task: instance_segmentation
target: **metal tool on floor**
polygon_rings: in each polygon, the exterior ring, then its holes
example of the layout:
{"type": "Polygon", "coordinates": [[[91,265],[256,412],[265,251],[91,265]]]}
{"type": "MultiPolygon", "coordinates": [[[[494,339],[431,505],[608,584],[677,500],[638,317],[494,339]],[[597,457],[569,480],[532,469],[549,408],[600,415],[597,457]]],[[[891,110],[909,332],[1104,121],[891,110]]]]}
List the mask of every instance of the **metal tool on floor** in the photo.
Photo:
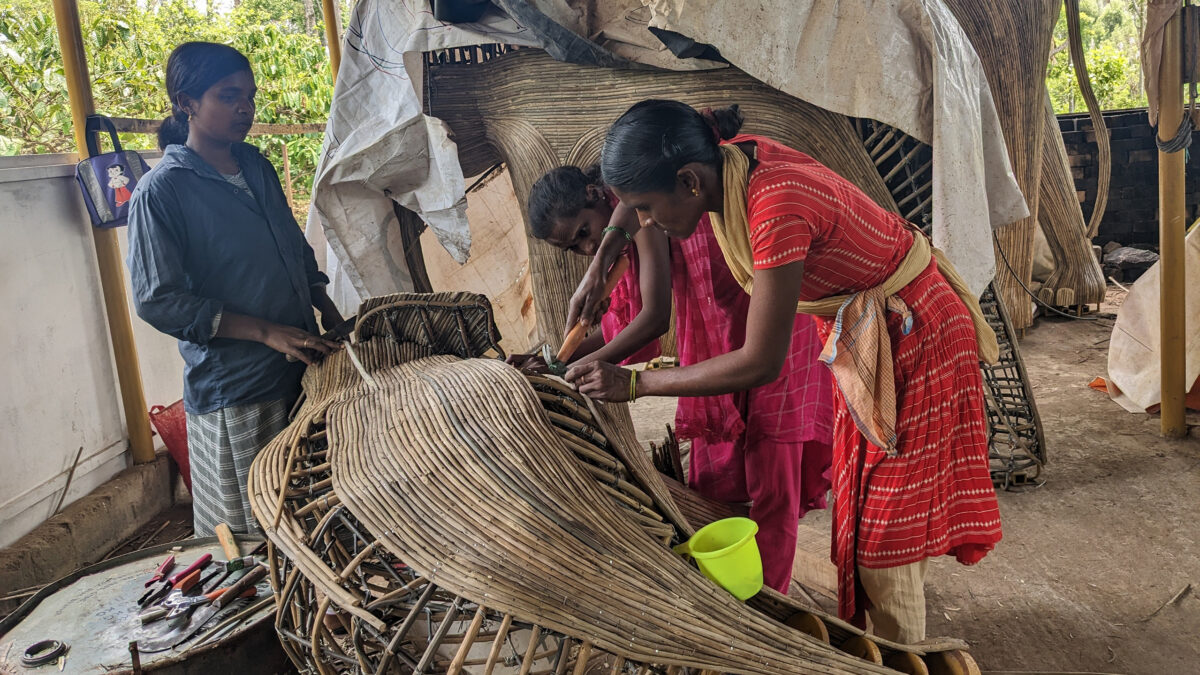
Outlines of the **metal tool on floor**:
{"type": "Polygon", "coordinates": [[[235,572],[248,568],[257,563],[257,559],[252,556],[246,556],[222,562],[218,560],[217,565],[222,568],[217,571],[222,574],[211,586],[207,586],[207,579],[203,583],[204,592],[208,592],[217,588],[235,572]]]}
{"type": "Polygon", "coordinates": [[[143,625],[156,621],[166,616],[175,605],[194,587],[199,583],[201,568],[196,568],[168,588],[170,589],[165,598],[155,606],[141,613],[139,617],[143,625]]]}
{"type": "Polygon", "coordinates": [[[170,649],[185,642],[197,633],[220,611],[239,597],[252,597],[257,592],[256,584],[266,576],[267,570],[263,565],[255,565],[234,583],[224,589],[207,604],[195,607],[185,623],[177,627],[170,626],[161,635],[145,640],[139,640],[138,645],[139,651],[143,653],[154,653],[170,649]]]}
{"type": "MultiPolygon", "coordinates": [[[[588,325],[580,321],[569,331],[556,355],[552,355],[549,345],[543,345],[541,355],[551,373],[560,376],[565,374],[567,370],[567,362],[575,353],[587,335],[588,325]]],[[[601,302],[607,299],[628,269],[630,264],[629,259],[622,255],[614,264],[610,270],[603,290],[601,302]]]]}
{"type": "Polygon", "coordinates": [[[173,569],[176,563],[176,558],[174,554],[170,554],[156,569],[154,575],[145,583],[146,593],[138,599],[139,606],[143,606],[148,602],[150,598],[161,590],[160,588],[151,588],[157,583],[165,581],[166,577],[173,569]]]}
{"type": "MultiPolygon", "coordinates": [[[[192,609],[200,606],[209,604],[229,591],[232,587],[221,588],[203,595],[171,598],[164,602],[164,606],[169,610],[166,616],[169,624],[176,627],[186,624],[192,609]]],[[[257,589],[252,587],[247,589],[242,593],[242,597],[252,597],[256,595],[257,589]]]]}
{"type": "Polygon", "coordinates": [[[159,603],[165,597],[183,580],[188,578],[195,573],[192,585],[200,579],[200,572],[212,562],[212,554],[205,554],[185,569],[162,581],[162,586],[152,594],[142,596],[138,606],[145,607],[159,603]]]}
{"type": "Polygon", "coordinates": [[[275,599],[272,594],[253,602],[244,598],[239,598],[218,613],[210,620],[209,624],[203,627],[206,632],[197,636],[191,647],[198,647],[215,639],[219,639],[230,632],[236,630],[240,624],[263,608],[275,605],[275,599]]]}

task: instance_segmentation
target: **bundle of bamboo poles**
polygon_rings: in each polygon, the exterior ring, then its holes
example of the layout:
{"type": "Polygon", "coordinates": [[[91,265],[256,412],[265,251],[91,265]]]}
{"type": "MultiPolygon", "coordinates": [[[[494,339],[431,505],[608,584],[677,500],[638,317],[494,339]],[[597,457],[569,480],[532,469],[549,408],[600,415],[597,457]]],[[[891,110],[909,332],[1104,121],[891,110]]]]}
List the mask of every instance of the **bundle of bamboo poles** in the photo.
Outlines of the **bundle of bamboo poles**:
{"type": "MultiPolygon", "coordinates": [[[[908,648],[866,638],[860,631],[767,590],[743,606],[669,551],[668,545],[692,534],[691,526],[637,444],[625,405],[596,405],[554,379],[520,373],[495,359],[475,358],[495,350],[491,321],[476,321],[474,334],[454,335],[471,324],[444,320],[475,299],[464,296],[414,312],[420,297],[392,298],[406,310],[389,312],[367,340],[356,330],[351,347],[309,370],[304,383],[306,397],[292,424],[261,453],[251,472],[251,503],[271,542],[272,581],[279,596],[277,628],[290,658],[305,672],[482,672],[549,673],[640,670],[659,672],[887,672],[882,662],[906,672],[970,672],[968,657],[957,640],[908,648]],[[447,326],[444,345],[423,343],[436,325],[447,326]],[[460,350],[465,344],[478,353],[437,355],[438,349],[460,350]]],[[[359,326],[388,303],[360,310],[359,326]]]]}

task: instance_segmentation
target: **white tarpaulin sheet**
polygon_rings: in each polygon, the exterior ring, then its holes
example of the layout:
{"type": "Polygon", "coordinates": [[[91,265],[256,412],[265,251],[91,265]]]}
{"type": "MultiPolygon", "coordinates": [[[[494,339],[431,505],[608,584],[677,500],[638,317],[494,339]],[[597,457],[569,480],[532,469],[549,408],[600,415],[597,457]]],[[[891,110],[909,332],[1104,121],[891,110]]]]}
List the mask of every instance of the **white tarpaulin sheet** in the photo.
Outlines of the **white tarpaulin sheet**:
{"type": "MultiPolygon", "coordinates": [[[[1029,214],[1010,167],[994,104],[978,57],[950,11],[938,0],[881,0],[874,2],[842,2],[838,0],[759,0],[755,2],[689,3],[684,0],[643,0],[650,10],[645,22],[715,46],[732,64],[782,91],[835,112],[885,121],[934,147],[933,207],[935,244],[945,251],[974,291],[981,292],[995,274],[991,229],[1029,214]]],[[[441,123],[420,113],[420,52],[474,44],[499,43],[538,45],[538,37],[522,25],[493,11],[481,23],[449,25],[434,20],[427,1],[360,0],[345,34],[343,58],[328,126],[325,157],[318,169],[308,238],[319,251],[328,237],[335,298],[346,309],[359,297],[410,288],[388,197],[420,214],[455,260],[465,261],[471,240],[465,217],[464,183],[454,147],[441,123]]],[[[635,7],[622,22],[608,11],[587,15],[583,0],[536,0],[537,9],[574,30],[602,28],[595,37],[618,36],[620,57],[670,66],[656,37],[638,20],[648,13],[635,7]]],[[[680,70],[697,68],[695,61],[677,61],[680,70]]]]}
{"type": "Polygon", "coordinates": [[[427,2],[360,0],[344,33],[342,58],[327,126],[322,158],[315,177],[307,236],[316,251],[328,250],[325,268],[333,280],[332,296],[343,312],[353,312],[361,298],[412,289],[390,200],[418,213],[454,259],[463,264],[469,254],[470,234],[466,217],[465,184],[454,144],[448,137],[445,124],[421,113],[422,53],[460,46],[494,43],[537,45],[521,26],[493,9],[479,23],[451,25],[435,20],[427,2]]]}
{"type": "Polygon", "coordinates": [[[978,56],[950,10],[939,0],[883,0],[871,2],[846,2],[842,0],[761,0],[737,2],[699,3],[682,0],[648,0],[654,14],[650,26],[671,30],[716,47],[726,59],[766,84],[831,111],[850,116],[870,118],[890,124],[933,147],[933,240],[953,262],[972,290],[981,294],[996,270],[990,230],[1028,216],[1028,210],[1012,171],[990,89],[978,56]]]}
{"type": "MultiPolygon", "coordinates": [[[[1108,374],[1110,397],[1130,412],[1143,413],[1161,402],[1160,327],[1160,264],[1156,263],[1133,284],[1118,313],[1109,344],[1108,374]]],[[[1187,329],[1186,348],[1185,382],[1191,385],[1200,377],[1200,310],[1200,226],[1193,226],[1185,240],[1186,282],[1180,292],[1185,292],[1186,322],[1187,329]]]]}

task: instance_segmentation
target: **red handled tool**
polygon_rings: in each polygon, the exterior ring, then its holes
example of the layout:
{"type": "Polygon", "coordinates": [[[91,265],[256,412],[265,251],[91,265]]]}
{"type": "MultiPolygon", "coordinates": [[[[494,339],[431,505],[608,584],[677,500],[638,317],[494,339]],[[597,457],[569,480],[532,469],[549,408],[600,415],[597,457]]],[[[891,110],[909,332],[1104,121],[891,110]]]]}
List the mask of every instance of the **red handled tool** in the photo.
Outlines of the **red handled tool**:
{"type": "Polygon", "coordinates": [[[175,555],[171,553],[156,570],[153,576],[144,584],[147,589],[156,582],[164,580],[168,574],[172,571],[176,563],[175,555]]]}

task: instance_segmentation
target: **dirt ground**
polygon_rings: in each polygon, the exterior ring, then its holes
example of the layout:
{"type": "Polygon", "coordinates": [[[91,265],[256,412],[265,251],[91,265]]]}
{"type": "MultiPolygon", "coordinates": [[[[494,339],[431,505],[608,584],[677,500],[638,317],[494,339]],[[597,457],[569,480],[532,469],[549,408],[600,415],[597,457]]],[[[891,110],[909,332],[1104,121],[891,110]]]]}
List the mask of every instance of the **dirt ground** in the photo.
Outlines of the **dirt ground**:
{"type": "MultiPolygon", "coordinates": [[[[975,567],[965,567],[946,557],[932,561],[927,581],[928,632],[932,636],[954,636],[971,642],[973,655],[985,671],[1078,671],[1112,673],[1200,673],[1200,453],[1200,428],[1193,427],[1189,439],[1173,441],[1160,438],[1158,417],[1131,414],[1086,385],[1106,373],[1107,343],[1113,322],[1110,312],[1091,322],[1040,318],[1019,345],[1032,381],[1047,440],[1048,461],[1040,488],[999,494],[1005,538],[987,558],[975,567]],[[1192,584],[1196,585],[1172,604],[1165,604],[1192,584]]],[[[640,438],[661,440],[664,424],[674,416],[671,400],[641,400],[633,406],[640,438]]],[[[804,523],[828,533],[829,512],[810,512],[804,523]]],[[[1124,294],[1114,289],[1102,311],[1114,312],[1124,294]]],[[[1198,426],[1200,418],[1191,414],[1189,422],[1198,426]]]]}

